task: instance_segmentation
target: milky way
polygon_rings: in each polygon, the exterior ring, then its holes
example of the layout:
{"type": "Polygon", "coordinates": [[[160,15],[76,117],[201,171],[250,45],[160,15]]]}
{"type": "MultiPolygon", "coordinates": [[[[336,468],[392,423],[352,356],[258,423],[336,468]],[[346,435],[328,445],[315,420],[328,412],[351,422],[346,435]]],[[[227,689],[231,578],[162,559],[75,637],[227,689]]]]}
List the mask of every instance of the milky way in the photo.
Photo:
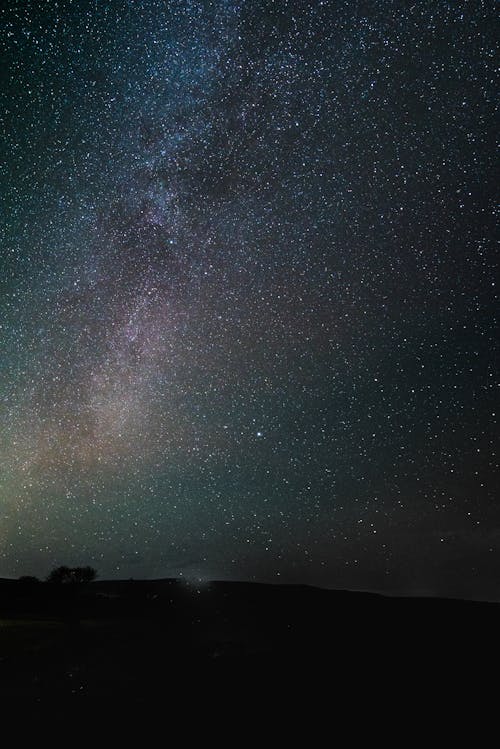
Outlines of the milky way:
{"type": "Polygon", "coordinates": [[[495,493],[495,293],[493,268],[494,206],[494,4],[486,2],[311,2],[232,1],[12,2],[2,12],[2,187],[4,214],[0,252],[0,575],[45,574],[56,564],[94,564],[101,576],[247,579],[498,597],[500,513],[495,493]]]}

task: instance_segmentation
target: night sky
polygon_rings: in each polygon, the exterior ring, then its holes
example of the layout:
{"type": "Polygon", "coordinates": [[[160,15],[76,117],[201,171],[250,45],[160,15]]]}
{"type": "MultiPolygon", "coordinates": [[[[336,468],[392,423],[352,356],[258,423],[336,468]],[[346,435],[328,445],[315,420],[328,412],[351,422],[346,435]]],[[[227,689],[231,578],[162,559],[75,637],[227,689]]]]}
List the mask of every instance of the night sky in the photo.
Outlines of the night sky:
{"type": "Polygon", "coordinates": [[[494,78],[495,10],[494,2],[340,2],[268,0],[115,0],[9,0],[1,13],[2,237],[0,247],[0,576],[46,575],[55,564],[93,564],[101,577],[182,577],[188,580],[231,579],[500,598],[500,509],[496,495],[496,297],[493,246],[495,234],[494,78]]]}

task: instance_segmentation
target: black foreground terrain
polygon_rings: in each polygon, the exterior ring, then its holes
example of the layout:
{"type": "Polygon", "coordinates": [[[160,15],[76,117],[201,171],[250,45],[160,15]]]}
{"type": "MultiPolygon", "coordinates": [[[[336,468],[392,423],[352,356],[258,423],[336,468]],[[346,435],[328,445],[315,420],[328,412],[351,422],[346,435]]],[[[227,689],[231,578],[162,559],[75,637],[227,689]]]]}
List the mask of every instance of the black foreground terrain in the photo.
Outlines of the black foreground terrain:
{"type": "Polygon", "coordinates": [[[250,691],[270,701],[286,694],[306,697],[315,690],[335,702],[336,696],[374,690],[373,697],[390,682],[392,692],[426,681],[425,691],[439,693],[440,685],[471,686],[471,678],[485,668],[495,674],[499,661],[500,604],[428,598],[392,598],[374,594],[324,590],[303,586],[280,586],[218,581],[198,587],[168,579],[155,581],[102,581],[80,586],[0,580],[0,704],[44,709],[54,705],[104,705],[108,708],[168,706],[214,700],[220,695],[244,698],[250,691]]]}

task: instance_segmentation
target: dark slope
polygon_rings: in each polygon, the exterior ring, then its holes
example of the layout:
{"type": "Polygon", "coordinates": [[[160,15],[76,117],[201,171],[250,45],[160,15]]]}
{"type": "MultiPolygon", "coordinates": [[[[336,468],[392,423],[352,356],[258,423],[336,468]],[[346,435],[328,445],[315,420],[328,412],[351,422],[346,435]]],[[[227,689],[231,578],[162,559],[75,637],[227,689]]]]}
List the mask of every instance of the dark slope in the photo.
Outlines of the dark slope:
{"type": "Polygon", "coordinates": [[[428,690],[479,673],[480,667],[497,668],[500,613],[499,604],[439,599],[389,598],[375,594],[325,590],[304,586],[283,586],[228,582],[216,582],[199,587],[174,580],[152,581],[101,581],[82,587],[0,581],[0,698],[42,706],[56,700],[79,704],[133,705],[144,707],[164,701],[171,703],[187,695],[209,698],[223,685],[224,694],[237,694],[255,684],[259,693],[282,695],[289,690],[305,696],[315,689],[333,696],[371,685],[378,690],[385,683],[415,686],[424,677],[428,690]]]}

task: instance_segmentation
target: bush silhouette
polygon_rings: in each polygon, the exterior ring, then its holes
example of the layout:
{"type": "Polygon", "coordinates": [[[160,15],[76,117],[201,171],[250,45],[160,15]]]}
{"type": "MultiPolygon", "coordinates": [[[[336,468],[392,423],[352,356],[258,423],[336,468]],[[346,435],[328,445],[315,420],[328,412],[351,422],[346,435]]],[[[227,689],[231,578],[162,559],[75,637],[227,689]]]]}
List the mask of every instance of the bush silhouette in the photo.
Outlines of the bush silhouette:
{"type": "Polygon", "coordinates": [[[78,584],[92,582],[97,576],[96,570],[90,566],[72,568],[65,566],[60,566],[53,569],[47,578],[48,583],[63,584],[78,584]]]}

